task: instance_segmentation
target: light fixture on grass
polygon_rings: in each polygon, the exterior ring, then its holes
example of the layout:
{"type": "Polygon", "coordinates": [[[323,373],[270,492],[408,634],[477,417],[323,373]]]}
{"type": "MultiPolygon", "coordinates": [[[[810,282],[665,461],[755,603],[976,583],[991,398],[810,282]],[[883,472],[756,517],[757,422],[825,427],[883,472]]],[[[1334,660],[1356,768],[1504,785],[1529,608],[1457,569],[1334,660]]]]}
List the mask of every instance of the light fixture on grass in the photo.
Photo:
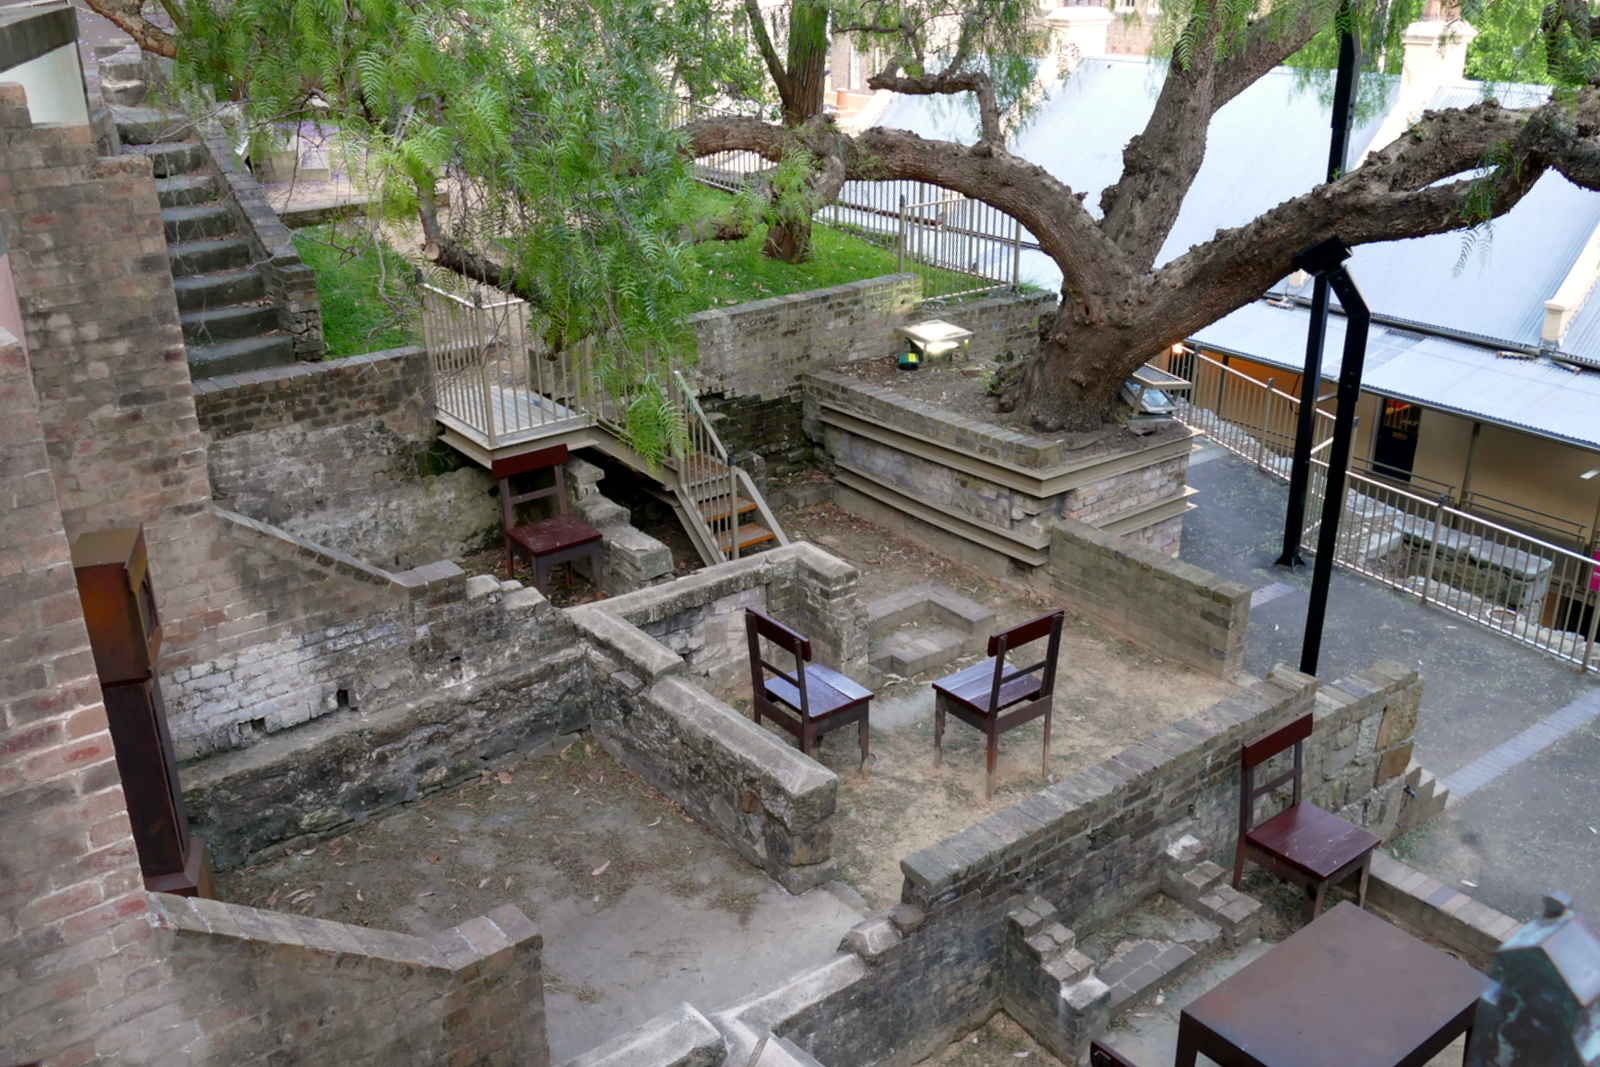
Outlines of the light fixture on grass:
{"type": "Polygon", "coordinates": [[[959,349],[964,357],[973,332],[943,321],[932,320],[908,326],[899,327],[897,331],[907,338],[907,350],[900,355],[896,365],[900,370],[915,370],[920,368],[924,362],[943,356],[955,359],[954,353],[959,349]]]}

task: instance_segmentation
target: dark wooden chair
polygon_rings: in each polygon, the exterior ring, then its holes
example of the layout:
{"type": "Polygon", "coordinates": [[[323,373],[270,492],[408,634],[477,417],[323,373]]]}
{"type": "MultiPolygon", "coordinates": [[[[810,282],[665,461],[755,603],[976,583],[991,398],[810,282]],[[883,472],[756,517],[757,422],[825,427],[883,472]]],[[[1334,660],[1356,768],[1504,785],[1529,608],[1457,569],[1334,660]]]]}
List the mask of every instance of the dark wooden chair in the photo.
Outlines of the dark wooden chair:
{"type": "Polygon", "coordinates": [[[818,739],[829,731],[857,722],[861,757],[861,773],[866,776],[869,751],[868,708],[873,694],[838,672],[822,664],[811,662],[812,650],[808,639],[755,609],[745,609],[755,723],[759,724],[765,714],[798,739],[801,752],[809,755],[818,739]],[[761,642],[763,638],[794,658],[794,671],[788,672],[763,658],[761,642]]]}
{"type": "Polygon", "coordinates": [[[952,714],[985,733],[987,740],[987,773],[984,799],[991,799],[995,784],[999,734],[1042,716],[1044,720],[1042,774],[1048,775],[1053,690],[1064,615],[1060,609],[991,636],[986,653],[990,658],[935,682],[935,767],[942,763],[942,739],[946,714],[952,714]],[[1044,659],[1029,666],[1007,670],[1006,656],[1016,648],[1049,637],[1044,659]]]}
{"type": "Polygon", "coordinates": [[[1246,860],[1253,861],[1305,890],[1304,920],[1313,921],[1323,908],[1327,888],[1359,871],[1358,906],[1365,907],[1372,852],[1381,841],[1377,836],[1302,799],[1303,744],[1313,731],[1313,716],[1309,713],[1242,746],[1240,823],[1232,883],[1238,889],[1246,860]],[[1292,802],[1286,809],[1257,824],[1254,817],[1258,799],[1292,782],[1292,802]],[[1256,767],[1293,746],[1293,767],[1267,782],[1256,783],[1256,767]]]}
{"type": "Polygon", "coordinates": [[[534,565],[536,588],[546,594],[548,574],[554,566],[588,557],[597,598],[602,596],[601,532],[568,511],[563,466],[570,454],[565,444],[542,449],[494,462],[491,473],[498,483],[508,576],[515,577],[515,558],[521,557],[534,565]],[[516,522],[516,506],[550,496],[556,497],[558,515],[522,524],[516,522]],[[521,494],[512,492],[511,478],[551,468],[554,475],[552,485],[521,494]]]}
{"type": "Polygon", "coordinates": [[[1089,1067],[1138,1067],[1133,1062],[1114,1050],[1098,1041],[1091,1041],[1089,1056],[1089,1067]]]}

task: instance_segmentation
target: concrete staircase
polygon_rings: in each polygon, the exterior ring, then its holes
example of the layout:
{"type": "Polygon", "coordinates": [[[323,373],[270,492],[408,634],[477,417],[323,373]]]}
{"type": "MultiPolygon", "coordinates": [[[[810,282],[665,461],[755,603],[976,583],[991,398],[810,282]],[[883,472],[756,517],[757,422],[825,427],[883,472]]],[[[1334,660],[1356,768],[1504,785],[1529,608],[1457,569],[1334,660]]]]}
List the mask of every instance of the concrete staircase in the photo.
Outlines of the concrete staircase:
{"type": "Polygon", "coordinates": [[[150,108],[117,107],[114,112],[125,152],[145,155],[151,162],[161,205],[169,257],[192,377],[199,379],[295,363],[293,339],[283,330],[279,310],[267,293],[264,277],[253,264],[250,246],[243,237],[204,156],[204,149],[185,117],[150,108]]]}

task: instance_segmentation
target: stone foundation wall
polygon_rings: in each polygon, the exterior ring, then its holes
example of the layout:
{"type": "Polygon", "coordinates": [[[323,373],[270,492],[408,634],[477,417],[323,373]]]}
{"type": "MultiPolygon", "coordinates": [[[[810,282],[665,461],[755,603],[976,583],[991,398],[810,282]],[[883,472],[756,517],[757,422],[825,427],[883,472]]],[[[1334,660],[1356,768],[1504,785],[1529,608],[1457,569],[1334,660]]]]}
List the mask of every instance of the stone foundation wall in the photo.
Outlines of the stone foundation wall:
{"type": "Polygon", "coordinates": [[[1041,577],[1065,598],[1065,606],[1074,613],[1096,620],[1161,653],[1227,679],[1242,669],[1251,589],[1126,539],[1065,518],[1054,525],[1048,562],[1041,577]]]}
{"type": "Polygon", "coordinates": [[[194,386],[197,415],[208,442],[208,464],[213,494],[233,510],[380,566],[402,570],[475,551],[494,543],[500,525],[490,475],[436,442],[426,358],[421,348],[405,348],[314,364],[303,364],[197,381],[194,386]]]}
{"type": "Polygon", "coordinates": [[[511,904],[427,938],[204,900],[149,894],[156,939],[173,972],[162,1015],[182,1020],[177,1025],[155,1026],[121,1057],[123,1062],[265,1065],[291,1062],[379,1067],[401,1064],[470,1064],[483,1067],[549,1067],[541,963],[542,939],[536,927],[511,904]]]}
{"type": "Polygon", "coordinates": [[[205,167],[216,181],[223,200],[238,225],[239,233],[250,246],[252,262],[261,272],[268,294],[278,309],[281,326],[293,339],[296,358],[307,363],[322,360],[325,350],[319,298],[313,270],[303,262],[293,244],[290,230],[280,221],[252,174],[244,167],[225,136],[201,137],[205,167]]]}

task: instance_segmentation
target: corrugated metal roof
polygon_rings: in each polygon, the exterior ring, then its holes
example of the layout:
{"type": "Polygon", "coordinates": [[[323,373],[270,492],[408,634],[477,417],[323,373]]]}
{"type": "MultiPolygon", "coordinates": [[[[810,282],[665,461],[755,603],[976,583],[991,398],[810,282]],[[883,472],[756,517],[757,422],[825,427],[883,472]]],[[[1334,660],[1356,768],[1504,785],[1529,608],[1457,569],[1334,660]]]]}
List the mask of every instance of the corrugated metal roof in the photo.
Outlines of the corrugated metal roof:
{"type": "Polygon", "coordinates": [[[1359,247],[1349,263],[1375,313],[1481,335],[1503,343],[1538,346],[1544,317],[1543,304],[1559,287],[1600,220],[1600,194],[1579,188],[1554,172],[1545,174],[1514,209],[1472,236],[1457,232],[1359,247]]]}
{"type": "MultiPolygon", "coordinates": [[[[1600,372],[1571,372],[1545,358],[1530,360],[1500,358],[1492,349],[1376,324],[1370,332],[1362,386],[1372,392],[1600,450],[1600,372]]],[[[1205,348],[1227,352],[1298,373],[1303,366],[1305,339],[1310,317],[1306,308],[1283,309],[1259,302],[1240,309],[1190,338],[1205,348]]],[[[1326,378],[1338,377],[1347,319],[1336,313],[1329,317],[1323,372],[1326,378]]]]}
{"type": "MultiPolygon", "coordinates": [[[[1561,342],[1561,349],[1566,352],[1579,355],[1589,360],[1600,360],[1600,296],[1592,290],[1574,318],[1561,342]]],[[[1600,413],[1595,417],[1600,418],[1600,413]]]]}
{"type": "MultiPolygon", "coordinates": [[[[1322,179],[1326,164],[1331,108],[1314,88],[1300,86],[1298,73],[1280,68],[1263,77],[1218,112],[1209,130],[1207,156],[1157,260],[1158,265],[1211,238],[1217,229],[1243,225],[1274,205],[1309,190],[1322,179]]],[[[1086,59],[1073,74],[1050,93],[1029,125],[1014,138],[1011,150],[1043,167],[1077,192],[1086,192],[1085,205],[1098,218],[1100,192],[1121,176],[1123,147],[1148,121],[1161,86],[1162,68],[1140,56],[1086,59]]],[[[885,113],[881,125],[969,143],[975,139],[976,120],[971,108],[925,97],[899,97],[885,113]]],[[[1024,277],[1051,290],[1059,286],[1060,272],[1046,255],[1024,256],[1024,277]]],[[[1382,113],[1361,124],[1352,136],[1353,155],[1362,152],[1381,123],[1382,113]]]]}

